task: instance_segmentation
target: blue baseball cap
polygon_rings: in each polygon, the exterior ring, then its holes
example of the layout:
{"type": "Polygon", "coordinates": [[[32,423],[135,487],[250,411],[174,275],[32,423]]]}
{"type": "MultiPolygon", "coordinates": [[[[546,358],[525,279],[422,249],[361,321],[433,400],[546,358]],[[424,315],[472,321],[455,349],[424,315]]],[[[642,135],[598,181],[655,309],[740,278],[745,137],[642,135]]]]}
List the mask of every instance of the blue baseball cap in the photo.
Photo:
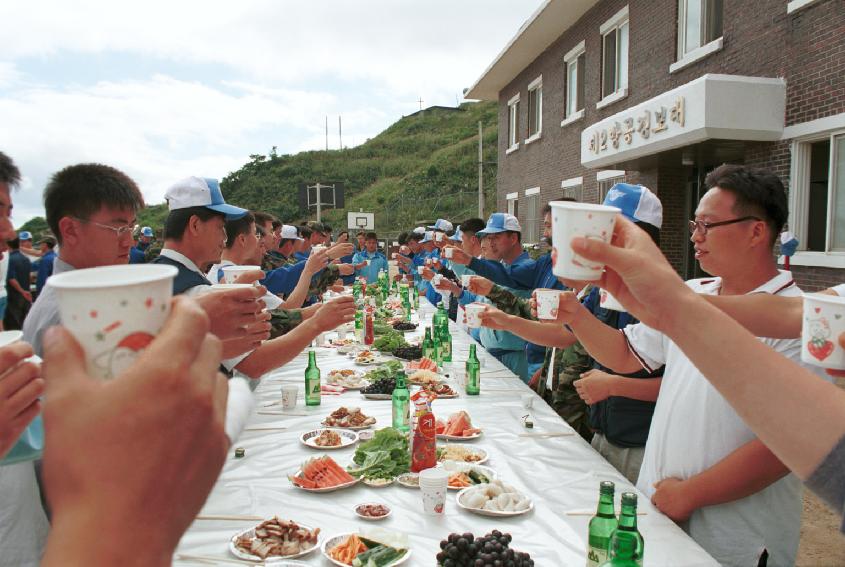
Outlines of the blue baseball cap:
{"type": "Polygon", "coordinates": [[[424,238],[419,242],[422,243],[420,244],[434,241],[434,231],[426,231],[424,234],[424,238]]]}
{"type": "Polygon", "coordinates": [[[455,242],[462,242],[462,232],[459,226],[455,231],[453,235],[449,237],[449,240],[455,242]]]}
{"type": "Polygon", "coordinates": [[[146,226],[141,228],[140,235],[142,236],[149,237],[153,237],[154,235],[153,231],[151,227],[146,226]]]}
{"type": "Polygon", "coordinates": [[[246,215],[248,211],[225,203],[217,180],[212,178],[188,177],[176,183],[167,190],[165,197],[170,211],[186,208],[201,206],[225,215],[227,221],[236,220],[246,215]]]}
{"type": "Polygon", "coordinates": [[[521,233],[521,227],[517,218],[512,215],[504,213],[493,213],[488,220],[485,229],[476,233],[478,237],[486,236],[490,234],[505,232],[509,231],[521,233]]]}
{"type": "Polygon", "coordinates": [[[20,240],[32,240],[32,236],[31,232],[27,231],[21,231],[18,236],[20,240]]]}
{"type": "Polygon", "coordinates": [[[658,197],[645,186],[622,183],[617,183],[610,188],[603,203],[604,205],[617,207],[625,217],[634,222],[642,222],[650,224],[657,228],[661,228],[663,216],[662,211],[662,205],[658,197]]]}
{"type": "Polygon", "coordinates": [[[445,232],[449,232],[453,229],[453,225],[450,221],[440,218],[431,226],[426,227],[430,230],[433,230],[445,232]]]}

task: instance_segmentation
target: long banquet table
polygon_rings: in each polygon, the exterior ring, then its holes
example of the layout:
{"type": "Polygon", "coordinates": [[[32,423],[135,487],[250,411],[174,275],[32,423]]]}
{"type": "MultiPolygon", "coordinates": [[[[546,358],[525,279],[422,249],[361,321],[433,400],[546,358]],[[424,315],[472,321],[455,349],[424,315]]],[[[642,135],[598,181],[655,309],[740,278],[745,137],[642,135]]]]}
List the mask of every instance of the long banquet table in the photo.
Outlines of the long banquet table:
{"type": "MultiPolygon", "coordinates": [[[[508,518],[487,518],[460,509],[450,494],[443,518],[423,515],[420,491],[396,485],[373,489],[361,484],[331,493],[308,493],[293,487],[288,479],[307,458],[322,454],[299,443],[302,433],[318,428],[323,418],[340,406],[357,407],[378,419],[375,429],[391,425],[391,402],[364,400],[356,390],[336,396],[323,395],[321,406],[305,408],[303,399],[306,353],[265,377],[256,389],[257,409],[235,446],[245,448],[245,458],[235,459],[233,446],[222,473],[202,511],[202,515],[281,517],[321,529],[321,538],[373,526],[408,533],[412,555],[404,566],[435,566],[440,541],[452,532],[484,534],[494,529],[513,534],[512,548],[529,553],[537,566],[584,566],[587,525],[597,505],[599,481],[615,481],[618,514],[620,493],[637,490],[579,436],[541,399],[535,395],[532,410],[523,409],[522,396],[531,392],[516,376],[478,345],[477,352],[483,363],[480,396],[467,397],[453,380],[452,386],[462,394],[458,398],[434,401],[434,414],[445,418],[462,408],[469,412],[475,426],[483,428],[483,436],[470,443],[489,452],[488,466],[496,470],[500,479],[533,498],[535,509],[527,514],[508,518]],[[368,522],[356,518],[352,508],[362,502],[381,502],[392,508],[392,515],[382,522],[368,522]],[[300,385],[298,404],[292,415],[279,415],[280,386],[291,383],[300,385]],[[564,432],[570,435],[544,438],[518,436],[530,432],[564,432]],[[521,418],[530,412],[535,428],[526,429],[521,418]]],[[[719,564],[640,493],[638,524],[645,541],[645,566],[714,566],[719,564]]],[[[220,558],[220,566],[235,558],[227,551],[230,536],[258,522],[197,519],[182,538],[175,557],[185,555],[220,558]]],[[[332,369],[355,368],[350,359],[330,348],[317,348],[317,362],[324,376],[332,369]]],[[[473,339],[450,322],[456,367],[462,368],[473,339]]],[[[351,462],[355,447],[325,452],[343,466],[351,462]]],[[[318,550],[298,559],[310,565],[332,565],[318,550]]],[[[425,302],[419,315],[430,324],[433,307],[425,302]]],[[[174,564],[203,564],[195,561],[175,559],[174,564]]]]}

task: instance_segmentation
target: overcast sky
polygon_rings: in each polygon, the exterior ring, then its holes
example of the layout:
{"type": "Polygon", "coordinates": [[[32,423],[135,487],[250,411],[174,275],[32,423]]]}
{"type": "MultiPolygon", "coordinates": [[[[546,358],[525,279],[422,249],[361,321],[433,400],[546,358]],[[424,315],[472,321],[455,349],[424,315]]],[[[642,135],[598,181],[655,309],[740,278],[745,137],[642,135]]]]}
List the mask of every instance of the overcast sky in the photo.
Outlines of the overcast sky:
{"type": "Polygon", "coordinates": [[[0,39],[0,149],[15,159],[26,179],[15,197],[15,225],[42,213],[41,192],[50,175],[68,164],[96,161],[123,169],[140,184],[148,203],[162,202],[167,185],[190,174],[220,178],[240,167],[252,153],[267,154],[274,144],[280,154],[325,148],[325,116],[329,116],[329,148],[338,148],[337,119],[343,117],[343,145],[359,145],[400,118],[419,109],[419,103],[453,106],[538,6],[542,0],[392,0],[370,1],[336,0],[242,0],[238,2],[150,0],[130,3],[97,1],[7,2],[3,7],[4,23],[0,39]]]}

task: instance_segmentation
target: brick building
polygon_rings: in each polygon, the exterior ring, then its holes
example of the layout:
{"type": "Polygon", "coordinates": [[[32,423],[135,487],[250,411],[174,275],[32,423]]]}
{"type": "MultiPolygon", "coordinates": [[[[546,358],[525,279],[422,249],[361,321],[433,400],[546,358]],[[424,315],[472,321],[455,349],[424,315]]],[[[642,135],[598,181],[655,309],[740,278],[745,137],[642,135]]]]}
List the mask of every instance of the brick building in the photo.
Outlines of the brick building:
{"type": "Polygon", "coordinates": [[[618,180],[646,185],[658,194],[665,206],[661,246],[675,268],[686,278],[701,275],[692,256],[687,224],[702,193],[705,174],[721,163],[741,163],[769,168],[779,174],[790,192],[790,229],[802,242],[790,264],[799,284],[807,291],[845,282],[845,2],[841,0],[648,0],[546,0],[468,91],[467,98],[499,101],[498,209],[515,213],[524,225],[526,243],[539,238],[541,205],[564,195],[590,202],[600,201],[609,187],[618,180]]]}

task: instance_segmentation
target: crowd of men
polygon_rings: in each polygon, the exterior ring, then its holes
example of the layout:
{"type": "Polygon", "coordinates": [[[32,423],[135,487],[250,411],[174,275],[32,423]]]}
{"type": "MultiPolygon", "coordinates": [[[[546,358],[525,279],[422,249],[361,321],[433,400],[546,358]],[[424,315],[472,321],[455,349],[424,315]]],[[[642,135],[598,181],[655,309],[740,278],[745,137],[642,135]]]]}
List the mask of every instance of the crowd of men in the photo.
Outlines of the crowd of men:
{"type": "MultiPolygon", "coordinates": [[[[7,322],[23,328],[23,340],[0,348],[0,459],[0,566],[107,564],[132,554],[146,565],[164,565],[216,480],[232,439],[231,416],[245,410],[237,405],[263,375],[291,361],[318,335],[353,319],[356,308],[351,296],[324,298],[359,276],[371,283],[390,267],[374,232],[337,233],[324,224],[288,225],[266,212],[250,211],[226,203],[216,180],[191,176],[176,183],[166,193],[169,213],[159,238],[146,226],[135,236],[137,214],[145,205],[136,182],[114,168],[96,164],[73,165],[55,173],[43,192],[46,217],[52,236],[35,252],[30,233],[15,234],[9,219],[20,171],[0,152],[0,249],[7,258],[7,322]],[[57,295],[49,283],[51,273],[129,263],[151,262],[175,266],[173,312],[164,329],[133,366],[116,380],[104,383],[88,377],[80,347],[61,326],[57,295]],[[28,304],[31,268],[29,254],[36,261],[50,260],[50,272],[37,270],[35,300],[28,312],[13,312],[13,295],[28,304]],[[259,285],[209,293],[230,265],[254,267],[236,280],[259,285]],[[33,461],[14,457],[39,449],[44,446],[38,477],[33,461]],[[35,353],[45,360],[42,368],[29,358],[35,353]]],[[[658,250],[663,208],[657,195],[640,185],[616,184],[604,201],[621,210],[612,245],[578,239],[570,243],[580,255],[608,265],[600,282],[560,281],[553,272],[555,246],[570,245],[552,241],[550,207],[543,209],[544,237],[550,250],[534,259],[524,250],[519,219],[503,212],[454,224],[445,218],[402,234],[395,258],[400,278],[411,280],[432,304],[443,302],[453,320],[463,324],[464,305],[485,302],[481,328],[469,330],[476,340],[556,410],[579,434],[723,565],[788,565],[794,563],[800,528],[802,479],[840,511],[845,500],[845,394],[817,370],[800,363],[801,294],[789,273],[778,269],[772,248],[787,219],[787,195],[775,174],[726,164],[713,171],[689,229],[697,260],[710,277],[683,283],[658,250]],[[554,320],[538,320],[533,292],[539,288],[562,291],[554,320]],[[629,312],[602,307],[602,289],[611,292],[629,312]]],[[[845,296],[845,285],[826,292],[845,296]]]]}

